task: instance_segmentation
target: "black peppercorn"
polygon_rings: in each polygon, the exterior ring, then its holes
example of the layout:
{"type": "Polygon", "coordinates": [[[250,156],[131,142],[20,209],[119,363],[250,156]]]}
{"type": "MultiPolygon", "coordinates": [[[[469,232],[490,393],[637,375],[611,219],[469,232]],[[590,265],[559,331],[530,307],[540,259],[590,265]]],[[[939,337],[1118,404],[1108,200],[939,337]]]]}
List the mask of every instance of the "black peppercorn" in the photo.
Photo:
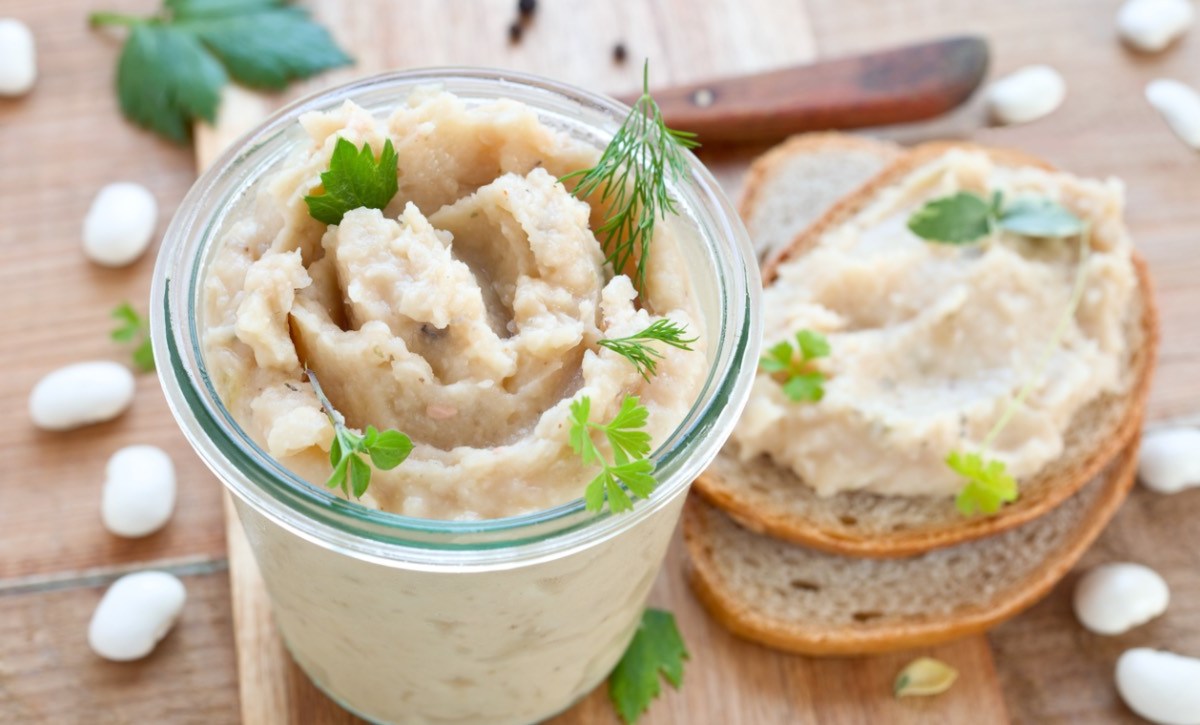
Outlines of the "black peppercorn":
{"type": "Polygon", "coordinates": [[[624,43],[619,42],[614,45],[612,52],[612,57],[614,62],[620,64],[626,60],[627,55],[627,51],[624,43]]]}
{"type": "Polygon", "coordinates": [[[537,5],[536,0],[518,0],[518,13],[523,18],[527,18],[531,16],[535,13],[537,5]]]}
{"type": "Polygon", "coordinates": [[[509,39],[512,44],[516,44],[520,42],[522,36],[523,28],[519,22],[514,22],[509,26],[508,31],[509,39]]]}

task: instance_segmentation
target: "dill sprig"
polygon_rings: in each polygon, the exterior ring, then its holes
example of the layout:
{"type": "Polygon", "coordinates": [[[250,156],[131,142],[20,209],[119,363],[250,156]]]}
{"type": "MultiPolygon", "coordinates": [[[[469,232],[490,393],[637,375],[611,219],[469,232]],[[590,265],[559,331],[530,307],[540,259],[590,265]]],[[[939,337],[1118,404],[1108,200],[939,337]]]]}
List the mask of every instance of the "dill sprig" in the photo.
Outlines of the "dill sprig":
{"type": "Polygon", "coordinates": [[[686,170],[685,151],[699,146],[694,133],[671,129],[666,125],[659,107],[649,93],[648,62],[644,66],[642,93],[594,167],[573,172],[562,177],[560,181],[579,179],[573,194],[586,198],[599,190],[600,202],[610,205],[611,214],[596,231],[602,235],[607,260],[619,275],[636,258],[636,285],[644,291],[647,260],[657,217],[676,213],[675,201],[668,190],[668,183],[679,179],[686,170]]]}
{"type": "Polygon", "coordinates": [[[686,328],[670,319],[661,318],[637,333],[626,337],[601,339],[596,343],[627,358],[647,382],[656,372],[657,360],[663,357],[663,353],[646,343],[657,341],[681,350],[692,351],[691,344],[697,341],[698,337],[685,338],[686,328]]]}

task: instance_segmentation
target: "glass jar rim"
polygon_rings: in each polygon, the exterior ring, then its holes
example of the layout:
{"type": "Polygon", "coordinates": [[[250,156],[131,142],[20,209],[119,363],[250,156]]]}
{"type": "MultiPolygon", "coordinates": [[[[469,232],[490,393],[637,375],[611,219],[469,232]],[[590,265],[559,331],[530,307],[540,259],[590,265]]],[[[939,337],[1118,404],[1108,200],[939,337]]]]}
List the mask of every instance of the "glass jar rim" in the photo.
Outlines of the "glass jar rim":
{"type": "Polygon", "coordinates": [[[530,74],[481,68],[447,67],[383,73],[315,93],[286,106],[223,153],[193,185],[164,236],[151,291],[151,333],[159,376],[174,416],[205,463],[233,493],[302,536],[368,555],[385,555],[389,548],[471,551],[487,559],[486,552],[538,543],[552,537],[594,540],[626,528],[668,502],[710,462],[745,403],[753,377],[742,368],[757,361],[760,339],[759,290],[756,260],[744,227],[712,176],[691,153],[687,154],[687,174],[675,190],[711,248],[721,301],[720,334],[705,383],[684,420],[653,454],[661,484],[650,498],[636,502],[633,512],[587,514],[582,497],[544,510],[504,518],[473,520],[425,519],[384,511],[343,499],[300,478],[268,454],[235,421],[217,394],[202,357],[197,310],[206,254],[216,240],[224,212],[256,182],[252,161],[271,151],[282,155],[289,147],[286,137],[302,114],[375,94],[398,102],[418,86],[438,84],[455,93],[492,91],[518,97],[540,115],[560,113],[609,138],[631,109],[613,99],[530,74]],[[715,429],[726,432],[715,443],[707,434],[715,429]]]}

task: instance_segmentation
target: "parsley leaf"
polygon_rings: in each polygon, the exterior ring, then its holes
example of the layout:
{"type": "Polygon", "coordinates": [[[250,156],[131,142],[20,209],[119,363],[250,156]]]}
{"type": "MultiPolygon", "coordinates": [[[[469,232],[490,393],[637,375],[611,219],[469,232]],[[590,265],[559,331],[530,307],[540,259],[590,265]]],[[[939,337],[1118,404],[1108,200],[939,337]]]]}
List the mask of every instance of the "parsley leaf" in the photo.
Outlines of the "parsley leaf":
{"type": "Polygon", "coordinates": [[[194,35],[170,26],[145,24],[132,27],[119,60],[116,79],[119,102],[123,112],[128,119],[173,141],[183,143],[190,139],[192,122],[197,119],[214,122],[220,98],[220,89],[228,81],[224,69],[201,45],[194,35]]]}
{"type": "Polygon", "coordinates": [[[259,10],[248,9],[241,13],[214,13],[211,7],[193,8],[197,5],[210,6],[214,4],[192,2],[170,2],[176,9],[179,26],[192,32],[219,58],[235,81],[251,87],[282,91],[293,80],[310,77],[326,69],[347,65],[353,61],[334,42],[325,28],[310,21],[305,11],[294,7],[276,7],[269,3],[262,3],[259,10]]]}
{"type": "Polygon", "coordinates": [[[786,396],[794,402],[817,402],[823,399],[826,376],[819,371],[815,370],[812,364],[814,360],[828,356],[831,350],[827,339],[819,333],[806,329],[798,332],[795,337],[796,345],[786,340],[772,346],[760,360],[760,367],[764,372],[782,378],[782,387],[786,396]]]}
{"type": "Polygon", "coordinates": [[[690,657],[671,612],[655,609],[647,609],[628,648],[609,677],[609,695],[618,714],[625,723],[635,723],[661,691],[660,676],[665,678],[676,689],[681,686],[684,672],[684,661],[690,657]]]}
{"type": "Polygon", "coordinates": [[[285,5],[287,0],[166,0],[157,16],[137,17],[105,12],[92,13],[91,26],[124,25],[130,32],[117,65],[116,86],[122,112],[131,121],[179,144],[189,140],[193,123],[198,120],[215,121],[221,90],[230,77],[248,86],[279,90],[295,79],[306,78],[333,67],[353,62],[334,42],[325,29],[311,21],[305,10],[285,5]]]}
{"type": "Polygon", "coordinates": [[[391,470],[406,460],[414,447],[410,438],[396,430],[379,431],[373,426],[368,426],[363,434],[359,434],[346,427],[344,416],[334,408],[324,393],[314,373],[310,370],[306,370],[309,381],[323,409],[334,427],[335,434],[329,453],[332,471],[325,485],[330,488],[339,488],[345,493],[359,499],[368,490],[371,477],[371,467],[362,457],[362,453],[367,456],[377,470],[391,470]]]}
{"type": "Polygon", "coordinates": [[[1067,237],[1082,233],[1084,226],[1083,221],[1064,206],[1047,198],[1031,197],[1019,199],[1004,208],[1001,192],[994,192],[990,203],[974,192],[961,191],[954,194],[929,201],[910,216],[907,225],[912,232],[928,241],[950,244],[969,244],[988,236],[997,227],[1028,237],[1067,237]]]}
{"type": "Polygon", "coordinates": [[[923,239],[949,244],[964,244],[974,242],[990,234],[994,223],[994,213],[991,205],[976,193],[959,192],[952,195],[932,200],[911,215],[907,224],[909,229],[923,239]]]}
{"type": "Polygon", "coordinates": [[[128,302],[124,302],[112,311],[111,316],[118,324],[109,335],[114,342],[131,344],[136,343],[133,349],[132,354],[134,365],[143,372],[151,372],[155,370],[155,364],[149,330],[148,322],[128,302]]]}
{"type": "Polygon", "coordinates": [[[999,225],[1009,231],[1026,236],[1035,237],[1064,237],[1076,235],[1083,231],[1083,221],[1059,203],[1043,198],[1023,198],[1015,201],[1002,212],[999,219],[999,225]]]}
{"type": "Polygon", "coordinates": [[[345,138],[338,137],[330,162],[329,169],[320,175],[325,193],[306,196],[305,201],[313,218],[330,225],[339,224],[347,211],[359,208],[383,209],[398,191],[398,157],[390,139],[386,140],[378,162],[369,144],[365,144],[361,150],[345,138]]]}
{"type": "Polygon", "coordinates": [[[622,483],[639,498],[647,498],[658,485],[653,473],[654,465],[647,459],[651,445],[651,436],[642,429],[648,421],[648,411],[635,396],[626,395],[619,411],[608,424],[593,423],[589,419],[591,402],[587,395],[569,405],[571,427],[568,434],[569,445],[586,466],[598,462],[602,471],[585,487],[584,497],[587,510],[599,513],[607,499],[610,511],[618,513],[632,509],[633,503],[621,485],[622,483]],[[590,436],[593,429],[602,431],[612,448],[614,460],[611,464],[605,460],[590,436]]]}
{"type": "Polygon", "coordinates": [[[963,453],[952,451],[946,459],[947,465],[966,480],[966,485],[962,488],[955,501],[957,509],[964,515],[971,515],[977,510],[987,514],[994,514],[1006,503],[1016,501],[1018,494],[1018,489],[1015,479],[1007,473],[1005,464],[1001,461],[993,459],[986,461],[980,453],[963,453]]]}
{"type": "Polygon", "coordinates": [[[686,328],[672,320],[661,318],[644,329],[632,335],[620,338],[605,338],[598,341],[598,345],[609,349],[627,358],[647,382],[656,372],[657,360],[663,357],[662,353],[645,343],[657,341],[685,351],[693,351],[691,344],[697,341],[699,337],[685,338],[686,328]]]}

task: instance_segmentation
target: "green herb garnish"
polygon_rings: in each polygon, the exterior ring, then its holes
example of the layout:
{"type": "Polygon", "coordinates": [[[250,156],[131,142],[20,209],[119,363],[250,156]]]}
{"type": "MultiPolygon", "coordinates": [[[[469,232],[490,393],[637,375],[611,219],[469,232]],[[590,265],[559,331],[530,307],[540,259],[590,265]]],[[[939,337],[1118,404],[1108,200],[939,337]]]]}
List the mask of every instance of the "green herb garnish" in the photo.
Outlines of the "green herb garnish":
{"type": "Polygon", "coordinates": [[[956,244],[971,243],[991,235],[997,227],[1023,236],[1056,238],[1080,235],[1080,260],[1069,303],[1043,352],[1034,372],[1007,403],[1004,411],[985,437],[979,452],[951,451],[946,460],[947,466],[966,481],[956,498],[956,508],[966,516],[978,511],[993,515],[1005,504],[1017,500],[1019,492],[1015,479],[1007,473],[1006,464],[987,455],[993,443],[1043,375],[1055,348],[1059,345],[1082,296],[1090,247],[1085,223],[1062,205],[1046,198],[1023,198],[1002,209],[1002,195],[995,191],[990,204],[971,192],[958,193],[932,200],[916,211],[908,220],[908,228],[920,237],[933,242],[956,244]]]}
{"type": "Polygon", "coordinates": [[[321,174],[324,193],[304,197],[311,216],[319,221],[332,225],[339,224],[347,211],[359,208],[384,209],[398,191],[398,157],[390,139],[385,141],[380,157],[376,160],[370,144],[364,144],[361,150],[345,138],[338,137],[331,157],[329,169],[321,174]]]}
{"type": "Polygon", "coordinates": [[[686,170],[685,150],[699,147],[695,134],[669,128],[664,121],[661,111],[649,93],[648,61],[643,72],[643,93],[605,149],[595,167],[566,174],[560,181],[579,180],[573,194],[586,198],[599,190],[601,202],[609,204],[612,213],[596,231],[602,235],[607,259],[619,275],[636,256],[635,281],[639,289],[644,289],[646,267],[657,217],[678,213],[667,185],[682,177],[686,170]]]}
{"type": "Polygon", "coordinates": [[[246,86],[280,91],[291,81],[306,78],[328,69],[353,63],[321,26],[310,20],[306,10],[287,5],[285,0],[165,0],[157,16],[139,17],[107,12],[93,13],[88,20],[93,27],[118,25],[129,27],[129,34],[118,63],[116,86],[121,109],[129,120],[181,144],[190,138],[192,123],[199,119],[214,123],[222,89],[230,77],[246,86]]]}
{"type": "Polygon", "coordinates": [[[110,336],[113,341],[133,345],[132,357],[135,367],[144,372],[154,372],[155,366],[148,322],[135,310],[129,302],[123,302],[112,311],[111,317],[119,323],[112,331],[110,336]]]}
{"type": "Polygon", "coordinates": [[[699,337],[685,338],[686,328],[670,319],[663,318],[656,321],[641,331],[626,337],[601,339],[596,343],[625,357],[634,365],[645,380],[649,381],[651,375],[656,374],[657,360],[663,357],[663,353],[646,343],[657,341],[685,351],[693,351],[691,344],[697,341],[699,337]]]}
{"type": "Polygon", "coordinates": [[[910,216],[907,226],[913,233],[928,241],[949,244],[969,244],[989,236],[998,228],[1029,237],[1069,237],[1083,232],[1083,222],[1061,204],[1045,198],[1021,198],[1004,208],[1002,193],[994,192],[990,202],[974,192],[961,191],[954,194],[929,201],[910,216]]]}
{"type": "Polygon", "coordinates": [[[660,676],[665,678],[676,690],[681,686],[684,672],[684,661],[690,658],[673,615],[669,612],[655,609],[646,609],[633,639],[609,678],[609,695],[618,714],[625,723],[635,723],[661,691],[660,676]]]}
{"type": "Polygon", "coordinates": [[[994,514],[1006,503],[1011,503],[1018,498],[1018,489],[1015,479],[1007,473],[1005,464],[1001,461],[993,459],[985,460],[981,454],[952,451],[946,459],[947,465],[967,481],[956,497],[956,506],[963,515],[971,515],[978,510],[986,514],[994,514]]]}
{"type": "Polygon", "coordinates": [[[329,454],[332,472],[325,484],[328,488],[340,488],[345,494],[360,498],[367,491],[371,476],[371,465],[380,470],[390,470],[395,468],[407,458],[414,447],[408,436],[394,429],[380,431],[369,425],[362,435],[347,428],[344,416],[336,410],[325,395],[314,373],[310,370],[306,370],[307,377],[324,411],[334,427],[335,435],[329,454]],[[359,454],[366,454],[372,465],[367,464],[359,454]]]}
{"type": "Polygon", "coordinates": [[[653,474],[654,465],[647,458],[650,451],[650,435],[642,429],[648,421],[648,410],[639,403],[638,397],[627,395],[623,400],[619,411],[608,424],[589,422],[591,400],[587,395],[570,404],[571,428],[569,434],[569,443],[574,452],[580,455],[585,465],[600,463],[602,470],[587,486],[584,497],[588,511],[599,512],[607,499],[611,512],[616,513],[631,510],[633,505],[628,495],[622,487],[622,483],[635,495],[643,499],[648,497],[658,484],[653,474]],[[606,461],[591,438],[592,429],[602,431],[613,451],[613,463],[606,461]]]}
{"type": "Polygon", "coordinates": [[[770,348],[760,361],[760,367],[769,374],[783,376],[783,392],[794,402],[816,402],[823,399],[826,376],[812,366],[814,360],[829,356],[830,347],[826,338],[819,333],[806,329],[798,332],[795,337],[796,343],[795,348],[787,339],[770,348]]]}

